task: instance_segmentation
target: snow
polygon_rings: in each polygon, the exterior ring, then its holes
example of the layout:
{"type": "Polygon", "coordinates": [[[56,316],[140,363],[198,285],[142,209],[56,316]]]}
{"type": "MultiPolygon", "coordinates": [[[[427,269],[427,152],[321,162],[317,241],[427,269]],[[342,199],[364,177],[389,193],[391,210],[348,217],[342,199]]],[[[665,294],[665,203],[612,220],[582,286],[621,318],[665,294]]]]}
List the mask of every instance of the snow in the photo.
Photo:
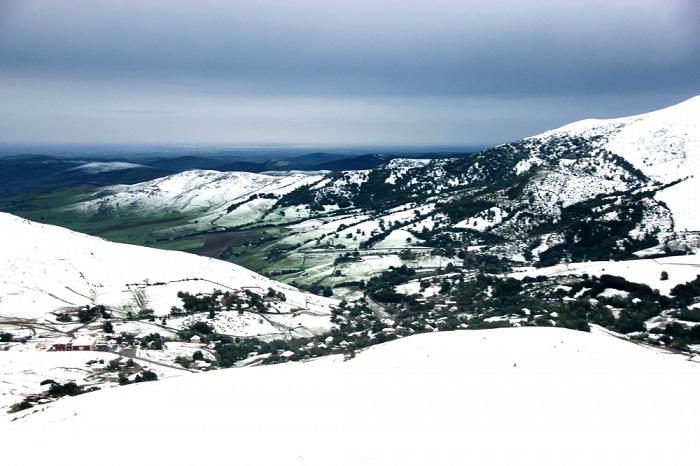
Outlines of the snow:
{"type": "Polygon", "coordinates": [[[500,207],[493,207],[481,212],[473,217],[464,220],[454,225],[455,228],[466,228],[482,232],[502,222],[506,215],[506,214],[500,207]]]}
{"type": "Polygon", "coordinates": [[[700,230],[700,212],[693,208],[700,189],[697,181],[700,176],[700,95],[673,106],[645,114],[635,116],[605,120],[582,120],[528,139],[546,139],[563,135],[590,138],[597,136],[604,136],[603,148],[624,158],[652,180],[662,185],[684,179],[678,184],[661,192],[656,198],[665,202],[672,211],[677,231],[692,230],[700,230]]]}
{"type": "Polygon", "coordinates": [[[629,296],[629,292],[612,288],[607,288],[597,295],[598,298],[608,298],[608,299],[612,298],[625,299],[629,296]]]}
{"type": "Polygon", "coordinates": [[[388,184],[395,184],[398,179],[412,169],[422,167],[429,164],[432,160],[428,159],[414,159],[396,158],[398,159],[393,159],[382,165],[382,168],[389,170],[391,173],[385,181],[388,184]]]}
{"type": "Polygon", "coordinates": [[[0,412],[4,413],[11,404],[21,401],[22,397],[27,395],[41,392],[45,387],[41,387],[40,383],[45,380],[50,379],[61,382],[74,381],[81,385],[87,383],[94,382],[96,374],[95,366],[87,366],[87,362],[93,360],[103,360],[107,362],[119,356],[110,353],[89,351],[63,352],[45,352],[19,347],[24,351],[0,351],[0,412]]]}
{"type": "Polygon", "coordinates": [[[687,255],[685,256],[672,256],[655,259],[645,259],[621,261],[596,261],[562,264],[541,268],[533,268],[509,274],[509,276],[520,279],[525,277],[578,275],[587,274],[591,276],[611,275],[620,276],[631,282],[648,284],[652,289],[657,289],[664,294],[668,294],[673,286],[693,280],[700,274],[700,255],[687,255]],[[669,276],[668,280],[660,280],[662,271],[667,271],[669,276]]]}
{"type": "Polygon", "coordinates": [[[42,412],[26,415],[13,422],[0,421],[4,458],[26,458],[34,464],[71,465],[77,461],[98,458],[101,466],[124,464],[124,454],[105,450],[105,430],[128,433],[129,452],[137,452],[139,462],[176,466],[220,462],[251,465],[452,465],[456,464],[501,465],[655,465],[667,463],[671,453],[674,465],[697,465],[696,440],[698,433],[700,367],[684,357],[649,349],[600,333],[586,333],[554,328],[513,328],[424,334],[373,347],[344,362],[342,357],[330,357],[310,362],[215,371],[96,392],[56,402],[42,412]],[[190,444],[195,432],[198,448],[172,443],[183,438],[190,444]]]}
{"type": "Polygon", "coordinates": [[[398,229],[392,231],[387,237],[378,242],[374,246],[375,249],[388,248],[397,248],[410,246],[414,244],[418,244],[419,240],[411,233],[402,229],[398,229]]]}
{"type": "MultiPolygon", "coordinates": [[[[666,204],[673,214],[674,228],[677,231],[696,231],[700,230],[700,214],[697,207],[700,200],[700,188],[698,185],[695,177],[665,189],[658,193],[655,197],[666,204]]],[[[700,172],[696,174],[700,177],[700,172]]]]}
{"type": "Polygon", "coordinates": [[[242,201],[255,194],[284,194],[300,186],[318,181],[324,178],[322,174],[309,175],[300,173],[281,175],[273,175],[242,172],[220,172],[212,170],[190,170],[176,174],[132,185],[119,185],[106,188],[98,199],[78,203],[72,207],[79,210],[94,211],[101,209],[128,209],[134,211],[149,211],[155,209],[205,209],[224,208],[237,201],[242,201]]]}
{"type": "MultiPolygon", "coordinates": [[[[277,282],[231,263],[181,252],[167,251],[111,242],[58,227],[34,223],[6,213],[0,213],[0,228],[3,232],[3,241],[0,247],[0,316],[37,319],[62,308],[96,304],[102,304],[119,311],[136,311],[142,308],[154,309],[156,315],[166,315],[172,307],[182,305],[176,292],[211,293],[215,288],[224,291],[250,287],[264,293],[271,287],[286,294],[287,300],[279,305],[281,311],[300,311],[305,324],[314,329],[324,329],[329,327],[330,306],[336,301],[301,292],[293,287],[277,282]]],[[[293,314],[273,315],[268,316],[275,323],[283,326],[296,327],[301,319],[293,314]]]]}

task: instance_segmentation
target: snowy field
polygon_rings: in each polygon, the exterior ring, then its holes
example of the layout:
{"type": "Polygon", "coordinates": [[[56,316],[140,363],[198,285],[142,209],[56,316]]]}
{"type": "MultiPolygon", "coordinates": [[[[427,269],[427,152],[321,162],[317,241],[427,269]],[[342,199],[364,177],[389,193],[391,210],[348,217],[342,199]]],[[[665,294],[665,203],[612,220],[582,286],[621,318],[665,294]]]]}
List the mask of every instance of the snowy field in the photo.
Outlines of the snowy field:
{"type": "Polygon", "coordinates": [[[673,256],[655,259],[645,259],[621,261],[595,261],[578,263],[560,264],[554,266],[542,268],[526,268],[508,275],[518,279],[526,277],[579,275],[586,274],[593,276],[609,275],[620,276],[631,282],[647,284],[653,289],[657,289],[661,294],[668,294],[673,287],[679,284],[694,280],[700,273],[700,255],[688,255],[684,256],[673,256]],[[668,280],[661,280],[661,274],[664,271],[668,273],[668,280]]]}
{"type": "Polygon", "coordinates": [[[99,458],[100,466],[123,464],[127,457],[144,464],[190,465],[225,462],[249,465],[444,465],[467,464],[490,465],[624,465],[697,465],[696,439],[700,431],[700,366],[684,357],[646,348],[603,334],[548,328],[521,328],[424,334],[369,348],[345,363],[341,357],[329,357],[311,362],[217,371],[93,393],[59,401],[40,413],[32,414],[14,422],[0,423],[5,458],[26,458],[33,464],[74,465],[77,450],[80,458],[99,458]],[[105,448],[105,431],[125,433],[126,453],[105,448]],[[32,448],[40,439],[42,449],[32,448]],[[79,438],[80,446],[69,447],[79,438]]]}
{"type": "MultiPolygon", "coordinates": [[[[119,356],[109,353],[88,351],[72,352],[60,352],[20,351],[12,349],[8,351],[0,351],[0,415],[4,416],[9,406],[20,401],[24,396],[35,393],[40,393],[45,387],[41,387],[40,383],[45,380],[50,379],[60,382],[73,381],[80,385],[90,385],[98,383],[100,378],[98,372],[105,365],[97,363],[88,365],[89,361],[102,360],[106,363],[119,356]]],[[[23,348],[19,345],[17,349],[23,348]]]]}

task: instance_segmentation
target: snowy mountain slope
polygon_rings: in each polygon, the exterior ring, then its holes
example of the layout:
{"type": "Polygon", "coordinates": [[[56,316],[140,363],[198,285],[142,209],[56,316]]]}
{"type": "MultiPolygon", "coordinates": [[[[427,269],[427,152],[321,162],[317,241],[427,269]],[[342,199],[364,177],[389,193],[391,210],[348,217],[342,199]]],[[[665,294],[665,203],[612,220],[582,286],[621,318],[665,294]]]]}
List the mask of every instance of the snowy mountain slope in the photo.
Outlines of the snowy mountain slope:
{"type": "Polygon", "coordinates": [[[317,181],[323,177],[319,175],[292,174],[277,176],[254,173],[240,172],[221,172],[210,170],[192,170],[133,185],[121,185],[110,187],[101,192],[98,199],[80,203],[74,207],[88,212],[129,210],[134,211],[147,211],[155,209],[193,210],[197,209],[206,210],[228,205],[258,192],[276,195],[284,194],[302,185],[317,181]]]}
{"type": "Polygon", "coordinates": [[[576,136],[590,139],[600,137],[602,147],[624,158],[650,178],[661,183],[669,183],[690,175],[697,175],[700,170],[700,95],[673,106],[645,114],[621,118],[602,120],[593,119],[576,122],[529,138],[543,141],[552,138],[563,136],[576,136]]]}
{"type": "Polygon", "coordinates": [[[698,199],[700,171],[700,95],[673,106],[645,114],[629,117],[606,120],[584,120],[529,138],[541,144],[562,137],[574,137],[597,141],[595,145],[621,157],[643,172],[649,179],[661,184],[667,184],[682,180],[678,185],[660,192],[656,198],[666,203],[673,214],[676,230],[700,230],[700,217],[695,209],[690,208],[698,199]]]}
{"type": "Polygon", "coordinates": [[[403,205],[408,209],[431,203],[436,206],[429,215],[418,215],[411,221],[387,227],[378,235],[390,235],[392,229],[416,232],[428,230],[420,239],[430,246],[435,237],[448,238],[454,248],[469,244],[490,243],[488,251],[498,255],[523,260],[530,256],[552,263],[572,254],[574,260],[625,258],[636,252],[665,241],[672,233],[683,234],[689,230],[700,230],[699,217],[692,207],[698,191],[697,180],[700,140],[700,97],[650,114],[612,120],[588,120],[458,159],[417,164],[392,171],[388,165],[356,174],[352,179],[336,175],[327,182],[308,186],[307,192],[297,191],[283,197],[279,203],[288,206],[309,204],[314,212],[331,212],[344,205],[379,212],[403,205]]]}
{"type": "Polygon", "coordinates": [[[313,330],[329,328],[329,307],[334,301],[305,293],[230,263],[180,252],[165,251],[136,246],[114,243],[61,228],[30,222],[9,214],[0,213],[0,229],[3,233],[3,241],[0,247],[0,317],[38,318],[61,308],[101,304],[123,312],[148,308],[154,310],[156,315],[166,315],[172,307],[182,305],[176,295],[180,291],[192,293],[208,293],[215,289],[227,291],[249,288],[263,295],[270,288],[283,292],[288,300],[274,305],[280,315],[266,314],[268,318],[240,319],[249,323],[239,330],[244,334],[266,334],[279,332],[278,324],[283,327],[313,330]]]}
{"type": "Polygon", "coordinates": [[[236,464],[257,465],[427,465],[477,464],[482,465],[655,465],[669,462],[688,466],[697,464],[695,441],[700,431],[700,402],[695,395],[700,387],[700,366],[686,358],[645,348],[607,335],[548,328],[520,328],[424,334],[369,348],[347,363],[335,356],[309,362],[211,372],[93,393],[62,400],[41,411],[1,425],[5,457],[23,458],[34,464],[70,465],[78,458],[99,458],[100,465],[124,464],[124,454],[105,447],[105,430],[128,433],[127,445],[142,463],[189,465],[225,461],[236,464]],[[42,449],[31,448],[37,437],[42,439],[42,449]],[[80,439],[80,446],[67,447],[80,439]]]}

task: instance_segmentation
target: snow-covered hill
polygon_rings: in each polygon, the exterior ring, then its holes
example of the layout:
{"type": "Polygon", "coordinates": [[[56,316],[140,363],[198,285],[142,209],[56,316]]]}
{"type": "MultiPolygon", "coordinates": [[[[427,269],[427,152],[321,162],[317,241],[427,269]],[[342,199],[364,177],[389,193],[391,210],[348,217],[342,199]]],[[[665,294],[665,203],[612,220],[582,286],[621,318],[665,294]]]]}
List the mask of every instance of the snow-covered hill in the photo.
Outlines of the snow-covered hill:
{"type": "Polygon", "coordinates": [[[31,222],[9,214],[0,213],[0,228],[3,240],[0,246],[0,317],[40,318],[61,308],[101,304],[125,313],[145,308],[152,309],[156,315],[165,315],[175,306],[182,305],[176,294],[180,291],[195,293],[209,293],[216,289],[227,291],[249,289],[263,295],[271,288],[284,293],[287,299],[274,305],[277,313],[266,314],[266,319],[252,318],[247,315],[240,317],[240,334],[255,335],[277,333],[280,327],[303,330],[320,330],[329,328],[329,306],[335,301],[302,292],[233,264],[192,254],[114,243],[61,228],[31,222]]]}
{"type": "Polygon", "coordinates": [[[584,120],[529,138],[541,144],[562,137],[579,137],[595,142],[595,146],[603,148],[623,158],[655,182],[666,184],[684,180],[680,183],[659,193],[656,197],[665,202],[671,210],[677,230],[700,230],[700,215],[695,207],[700,189],[700,95],[673,106],[649,113],[630,117],[605,120],[584,120]]]}
{"type": "Polygon", "coordinates": [[[243,172],[221,172],[210,170],[192,170],[133,185],[120,185],[107,188],[100,193],[98,199],[81,203],[74,207],[90,211],[113,211],[126,210],[139,212],[157,209],[190,210],[209,210],[227,206],[252,195],[260,193],[278,195],[284,194],[302,185],[315,182],[322,178],[322,175],[306,175],[301,173],[281,175],[271,175],[243,172]]]}
{"type": "Polygon", "coordinates": [[[132,462],[142,464],[192,465],[224,462],[249,465],[458,465],[620,465],[697,464],[696,440],[700,430],[700,366],[683,356],[660,352],[604,335],[549,328],[522,328],[424,334],[370,348],[348,362],[334,356],[311,362],[217,371],[96,392],[58,402],[36,413],[21,412],[15,422],[0,421],[5,458],[21,458],[28,464],[74,465],[77,457],[107,466],[132,462]],[[41,449],[33,448],[40,437],[41,449]]]}

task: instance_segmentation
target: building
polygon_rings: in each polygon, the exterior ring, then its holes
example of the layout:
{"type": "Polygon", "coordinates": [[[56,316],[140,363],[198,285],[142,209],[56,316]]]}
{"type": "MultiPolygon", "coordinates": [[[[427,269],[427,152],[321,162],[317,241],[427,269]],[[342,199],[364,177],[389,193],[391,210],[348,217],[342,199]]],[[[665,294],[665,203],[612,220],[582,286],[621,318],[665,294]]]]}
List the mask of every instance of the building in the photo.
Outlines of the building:
{"type": "Polygon", "coordinates": [[[95,338],[84,337],[78,338],[74,340],[67,337],[61,337],[54,341],[49,351],[91,351],[95,350],[95,338]]]}
{"type": "Polygon", "coordinates": [[[201,343],[201,337],[198,335],[193,335],[190,339],[190,343],[197,344],[201,343]]]}
{"type": "Polygon", "coordinates": [[[96,342],[94,338],[82,337],[77,339],[73,340],[72,345],[72,351],[95,351],[96,342]]]}
{"type": "Polygon", "coordinates": [[[60,337],[54,341],[49,350],[50,351],[72,351],[72,340],[68,337],[60,337]]]}

